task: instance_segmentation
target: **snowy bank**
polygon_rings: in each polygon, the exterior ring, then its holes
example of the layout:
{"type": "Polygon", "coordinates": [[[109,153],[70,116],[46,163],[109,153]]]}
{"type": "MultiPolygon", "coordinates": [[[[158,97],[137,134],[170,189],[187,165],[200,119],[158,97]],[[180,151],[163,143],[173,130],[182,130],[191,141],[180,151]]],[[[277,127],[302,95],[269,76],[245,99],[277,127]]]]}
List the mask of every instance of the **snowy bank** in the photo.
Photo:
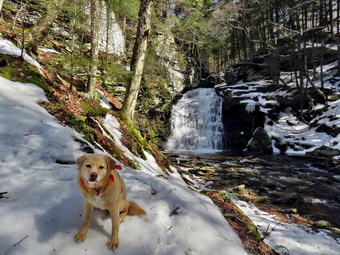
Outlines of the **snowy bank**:
{"type": "Polygon", "coordinates": [[[241,201],[234,200],[234,202],[253,222],[257,227],[261,233],[265,233],[267,236],[263,237],[266,244],[273,249],[275,249],[279,254],[286,255],[336,255],[340,254],[339,238],[336,240],[327,235],[328,230],[322,230],[318,232],[313,231],[312,229],[301,225],[284,223],[274,219],[273,216],[255,207],[254,205],[241,201]]]}
{"type": "MultiPolygon", "coordinates": [[[[60,125],[54,117],[48,114],[46,110],[36,104],[36,100],[46,100],[42,90],[34,85],[13,82],[0,78],[0,185],[0,192],[8,192],[9,199],[0,199],[0,215],[1,219],[0,238],[0,254],[43,254],[112,254],[113,252],[105,246],[110,234],[110,220],[104,212],[95,211],[87,239],[81,244],[74,243],[73,238],[82,224],[82,198],[76,183],[77,167],[73,163],[78,156],[82,155],[81,144],[75,140],[82,139],[81,135],[69,128],[60,125]],[[70,163],[66,164],[57,164],[62,161],[70,163]]],[[[217,254],[242,255],[246,253],[240,240],[210,199],[187,188],[177,175],[159,177],[160,170],[156,166],[152,157],[148,154],[148,160],[137,159],[142,167],[142,171],[135,171],[125,166],[121,173],[126,182],[128,199],[135,201],[147,211],[147,216],[128,217],[120,228],[120,245],[114,254],[158,254],[162,255],[187,254],[217,254]]],[[[119,126],[113,116],[108,116],[105,121],[105,125],[110,128],[118,145],[123,147],[119,140],[119,126]]]]}

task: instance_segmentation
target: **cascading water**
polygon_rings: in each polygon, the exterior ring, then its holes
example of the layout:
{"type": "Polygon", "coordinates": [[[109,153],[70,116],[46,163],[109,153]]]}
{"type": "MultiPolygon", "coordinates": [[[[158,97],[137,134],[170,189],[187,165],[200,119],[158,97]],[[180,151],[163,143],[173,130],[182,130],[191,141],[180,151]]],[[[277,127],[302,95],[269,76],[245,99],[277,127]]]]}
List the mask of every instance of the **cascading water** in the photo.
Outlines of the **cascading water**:
{"type": "Polygon", "coordinates": [[[166,150],[170,152],[177,151],[184,151],[196,153],[208,153],[223,150],[223,145],[222,138],[223,134],[222,113],[222,98],[218,96],[213,88],[197,88],[197,89],[186,92],[176,105],[173,106],[171,113],[171,134],[166,145],[166,150]]]}

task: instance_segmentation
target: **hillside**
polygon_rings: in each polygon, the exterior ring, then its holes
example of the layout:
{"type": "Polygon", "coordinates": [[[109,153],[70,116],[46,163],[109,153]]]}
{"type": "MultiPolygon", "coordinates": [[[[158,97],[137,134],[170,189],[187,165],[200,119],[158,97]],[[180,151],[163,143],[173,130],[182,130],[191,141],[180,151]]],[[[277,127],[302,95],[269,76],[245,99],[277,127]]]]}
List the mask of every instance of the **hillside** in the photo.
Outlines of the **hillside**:
{"type": "MultiPolygon", "coordinates": [[[[106,214],[96,211],[87,240],[81,244],[75,244],[73,238],[82,221],[82,199],[76,183],[77,169],[75,159],[90,149],[97,153],[106,153],[96,149],[84,139],[82,135],[67,126],[63,126],[43,108],[36,103],[47,100],[42,89],[32,84],[13,82],[0,77],[1,105],[1,137],[0,155],[1,192],[6,192],[0,201],[2,225],[0,232],[0,254],[81,254],[88,253],[113,254],[105,245],[107,237],[110,233],[110,224],[106,214]]],[[[246,254],[239,239],[210,199],[190,190],[177,174],[167,175],[160,169],[151,155],[145,152],[147,160],[141,159],[131,153],[121,142],[122,136],[119,123],[112,115],[108,115],[104,121],[108,133],[104,133],[122,149],[125,156],[138,162],[142,168],[138,171],[125,166],[116,158],[118,164],[123,166],[121,173],[125,180],[129,199],[137,202],[147,211],[147,215],[142,217],[130,217],[120,226],[120,246],[116,252],[122,254],[196,254],[200,253],[207,254],[246,254]]]]}
{"type": "Polygon", "coordinates": [[[0,214],[2,221],[0,232],[0,254],[182,254],[323,255],[336,255],[340,253],[338,217],[336,213],[339,207],[340,113],[340,2],[332,0],[310,1],[241,0],[237,1],[187,0],[164,1],[142,0],[82,0],[0,1],[0,214]],[[126,183],[128,197],[146,210],[148,215],[129,217],[120,227],[120,247],[114,251],[108,250],[105,244],[110,234],[110,220],[105,212],[95,210],[87,240],[79,245],[72,240],[81,225],[83,214],[81,194],[77,185],[77,170],[76,159],[84,153],[97,153],[109,155],[123,168],[120,172],[126,183]]]}

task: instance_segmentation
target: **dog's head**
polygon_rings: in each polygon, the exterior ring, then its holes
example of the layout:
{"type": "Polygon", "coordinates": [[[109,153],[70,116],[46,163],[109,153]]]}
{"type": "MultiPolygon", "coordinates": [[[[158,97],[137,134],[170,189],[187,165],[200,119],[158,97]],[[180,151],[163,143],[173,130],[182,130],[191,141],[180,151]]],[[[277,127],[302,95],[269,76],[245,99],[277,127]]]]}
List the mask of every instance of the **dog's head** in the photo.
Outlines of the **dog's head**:
{"type": "Polygon", "coordinates": [[[108,177],[111,171],[114,167],[115,165],[115,161],[110,157],[105,155],[95,154],[85,154],[77,159],[78,168],[80,177],[86,182],[87,186],[91,187],[95,187],[108,177]]]}

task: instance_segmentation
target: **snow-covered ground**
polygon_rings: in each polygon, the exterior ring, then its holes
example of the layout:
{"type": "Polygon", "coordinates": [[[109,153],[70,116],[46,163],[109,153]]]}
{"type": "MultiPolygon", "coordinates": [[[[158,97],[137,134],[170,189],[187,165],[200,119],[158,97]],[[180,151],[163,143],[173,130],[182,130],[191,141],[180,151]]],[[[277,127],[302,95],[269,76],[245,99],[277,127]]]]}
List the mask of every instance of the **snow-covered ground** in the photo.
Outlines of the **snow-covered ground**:
{"type": "MultiPolygon", "coordinates": [[[[36,103],[37,100],[46,100],[43,91],[34,85],[12,82],[0,77],[0,192],[8,192],[9,199],[0,199],[0,254],[75,254],[114,254],[105,245],[110,233],[110,219],[100,211],[95,212],[87,239],[81,244],[74,243],[73,238],[82,224],[82,198],[76,182],[77,168],[75,164],[58,164],[57,160],[74,162],[78,156],[82,155],[81,146],[75,139],[82,139],[81,135],[69,128],[60,125],[54,117],[36,103]]],[[[126,182],[128,198],[135,201],[147,211],[147,215],[130,217],[120,226],[120,245],[115,254],[158,254],[162,255],[187,254],[215,254],[242,255],[246,253],[240,240],[228,224],[218,209],[210,199],[189,189],[178,175],[160,177],[161,171],[150,154],[147,161],[138,159],[127,151],[127,156],[137,160],[142,168],[141,172],[124,167],[121,173],[126,182]]],[[[107,116],[104,123],[116,140],[120,137],[119,125],[113,116],[107,116]]],[[[119,140],[116,141],[119,146],[126,150],[119,140]]]]}

